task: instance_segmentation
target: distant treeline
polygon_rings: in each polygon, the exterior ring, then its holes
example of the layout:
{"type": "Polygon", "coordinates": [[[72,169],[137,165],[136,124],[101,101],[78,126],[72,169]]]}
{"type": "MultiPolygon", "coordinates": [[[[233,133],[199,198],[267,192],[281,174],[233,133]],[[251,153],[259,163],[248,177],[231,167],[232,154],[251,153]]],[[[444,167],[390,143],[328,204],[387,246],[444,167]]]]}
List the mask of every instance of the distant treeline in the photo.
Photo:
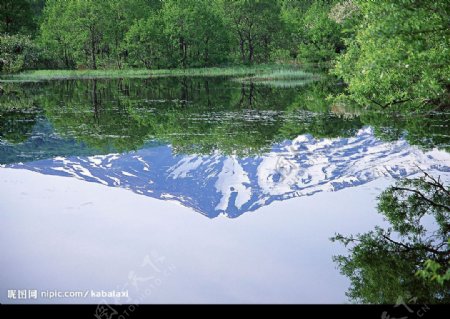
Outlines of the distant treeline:
{"type": "Polygon", "coordinates": [[[28,69],[64,69],[179,68],[280,62],[312,63],[331,67],[331,72],[340,77],[348,84],[347,91],[337,101],[349,100],[359,105],[386,108],[406,105],[445,108],[449,107],[450,73],[450,6],[448,0],[428,1],[416,0],[153,0],[1,0],[0,5],[0,72],[13,73],[28,69]]]}
{"type": "MultiPolygon", "coordinates": [[[[243,0],[238,1],[222,0],[13,0],[2,0],[0,29],[1,33],[28,35],[32,37],[14,37],[9,39],[39,55],[32,58],[31,63],[41,62],[39,67],[54,68],[113,68],[134,67],[157,68],[194,67],[221,65],[228,63],[250,64],[280,60],[287,61],[302,56],[316,62],[329,60],[344,48],[340,24],[328,19],[328,14],[336,1],[243,0]]],[[[21,65],[6,66],[6,71],[16,71],[21,65]]]]}

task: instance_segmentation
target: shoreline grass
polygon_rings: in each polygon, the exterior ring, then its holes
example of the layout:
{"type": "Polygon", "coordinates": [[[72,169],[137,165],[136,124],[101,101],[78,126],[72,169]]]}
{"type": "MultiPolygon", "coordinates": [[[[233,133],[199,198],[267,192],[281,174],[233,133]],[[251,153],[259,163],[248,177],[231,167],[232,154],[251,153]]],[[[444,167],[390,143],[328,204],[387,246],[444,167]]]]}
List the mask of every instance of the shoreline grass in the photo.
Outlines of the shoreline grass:
{"type": "Polygon", "coordinates": [[[195,77],[239,77],[243,80],[252,78],[256,80],[267,79],[274,80],[274,75],[279,79],[287,79],[294,78],[298,80],[300,72],[305,77],[310,77],[312,73],[307,73],[289,65],[259,65],[255,66],[240,66],[220,67],[200,68],[178,69],[162,69],[158,70],[136,69],[110,70],[39,70],[31,71],[15,74],[0,75],[0,82],[32,82],[58,80],[85,79],[132,78],[180,77],[184,76],[195,77]]]}
{"type": "Polygon", "coordinates": [[[269,72],[265,72],[261,74],[257,74],[252,76],[239,79],[242,81],[260,81],[283,80],[297,80],[309,78],[314,74],[306,72],[302,70],[288,69],[283,70],[273,70],[269,72]]]}
{"type": "Polygon", "coordinates": [[[305,85],[320,79],[320,75],[312,73],[306,72],[304,70],[296,69],[286,69],[282,70],[274,70],[267,72],[262,73],[247,77],[244,77],[233,79],[238,82],[246,84],[251,83],[258,85],[265,85],[273,87],[284,88],[290,88],[305,85]]]}
{"type": "Polygon", "coordinates": [[[259,86],[267,86],[273,88],[287,89],[304,86],[309,84],[318,80],[318,78],[312,77],[311,78],[295,80],[271,80],[255,82],[245,82],[245,84],[250,83],[252,83],[259,86]]]}

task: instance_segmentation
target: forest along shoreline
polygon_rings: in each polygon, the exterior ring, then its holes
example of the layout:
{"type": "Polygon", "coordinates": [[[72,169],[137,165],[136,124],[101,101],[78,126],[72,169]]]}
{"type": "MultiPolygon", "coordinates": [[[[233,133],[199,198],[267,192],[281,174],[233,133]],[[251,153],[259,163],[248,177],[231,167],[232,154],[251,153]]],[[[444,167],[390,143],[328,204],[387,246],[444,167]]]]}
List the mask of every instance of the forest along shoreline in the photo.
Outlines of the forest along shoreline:
{"type": "Polygon", "coordinates": [[[306,72],[311,65],[337,77],[346,85],[344,91],[332,97],[334,105],[385,110],[444,110],[449,108],[450,90],[449,67],[450,63],[448,18],[450,9],[447,2],[443,0],[426,3],[422,1],[395,1],[381,4],[366,0],[319,1],[265,0],[254,1],[236,0],[192,0],[180,1],[138,0],[108,1],[6,0],[0,4],[0,70],[3,79],[14,80],[36,80],[73,78],[190,75],[238,75],[258,78],[260,65],[296,65],[306,72]]]}

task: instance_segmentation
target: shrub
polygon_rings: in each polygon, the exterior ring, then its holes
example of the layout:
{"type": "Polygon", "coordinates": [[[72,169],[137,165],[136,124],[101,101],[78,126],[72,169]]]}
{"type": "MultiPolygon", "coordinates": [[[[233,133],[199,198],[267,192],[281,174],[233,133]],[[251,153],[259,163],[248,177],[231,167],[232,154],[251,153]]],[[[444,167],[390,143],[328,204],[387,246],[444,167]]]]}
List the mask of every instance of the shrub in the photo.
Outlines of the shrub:
{"type": "Polygon", "coordinates": [[[5,73],[16,73],[26,69],[30,69],[35,67],[39,60],[40,50],[37,45],[32,42],[29,36],[21,35],[9,35],[5,34],[0,36],[0,72],[5,73]]]}

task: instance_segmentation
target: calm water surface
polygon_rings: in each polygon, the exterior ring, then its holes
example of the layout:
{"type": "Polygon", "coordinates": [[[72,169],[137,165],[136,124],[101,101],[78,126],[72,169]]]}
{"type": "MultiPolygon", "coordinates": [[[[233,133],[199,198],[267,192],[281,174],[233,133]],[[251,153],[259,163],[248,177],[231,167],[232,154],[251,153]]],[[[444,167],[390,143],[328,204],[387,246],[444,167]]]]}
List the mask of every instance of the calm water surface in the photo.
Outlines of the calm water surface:
{"type": "Polygon", "coordinates": [[[347,279],[342,277],[331,261],[332,254],[342,253],[342,248],[327,239],[337,232],[362,232],[384,222],[375,210],[377,195],[396,179],[416,174],[422,169],[442,176],[450,172],[448,113],[397,115],[345,110],[326,99],[341,87],[329,78],[313,83],[243,84],[226,78],[161,78],[141,79],[59,81],[32,83],[6,83],[0,99],[0,133],[1,247],[0,302],[22,302],[8,298],[7,289],[83,291],[87,296],[49,299],[41,296],[28,302],[72,302],[97,303],[103,299],[92,295],[90,290],[127,290],[128,296],[118,302],[252,302],[346,303],[347,279]]]}

